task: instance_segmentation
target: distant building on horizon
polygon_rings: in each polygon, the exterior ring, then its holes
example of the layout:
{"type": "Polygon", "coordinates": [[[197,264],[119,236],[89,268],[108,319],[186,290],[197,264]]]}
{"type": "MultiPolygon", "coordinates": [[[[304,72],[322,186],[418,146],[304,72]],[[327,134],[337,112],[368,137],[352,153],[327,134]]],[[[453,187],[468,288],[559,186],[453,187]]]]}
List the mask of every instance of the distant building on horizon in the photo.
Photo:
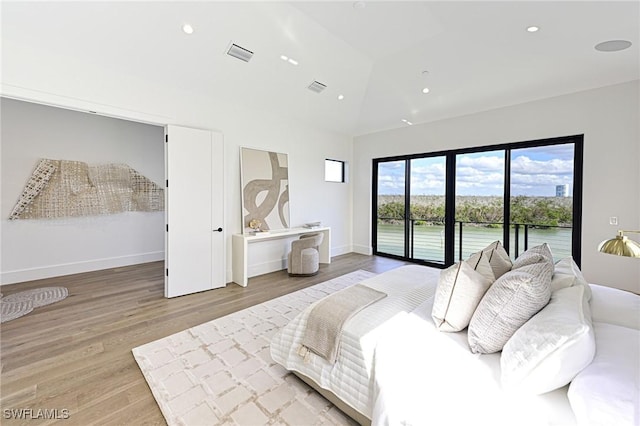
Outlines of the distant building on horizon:
{"type": "Polygon", "coordinates": [[[564,184],[562,185],[556,185],[556,197],[568,197],[569,195],[569,186],[568,184],[564,184]]]}

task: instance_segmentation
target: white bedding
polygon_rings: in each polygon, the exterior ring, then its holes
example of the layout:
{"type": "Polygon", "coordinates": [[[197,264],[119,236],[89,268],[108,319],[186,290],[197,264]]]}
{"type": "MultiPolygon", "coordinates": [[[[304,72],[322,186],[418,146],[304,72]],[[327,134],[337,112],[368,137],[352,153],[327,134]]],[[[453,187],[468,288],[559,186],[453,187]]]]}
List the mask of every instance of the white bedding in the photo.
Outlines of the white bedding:
{"type": "Polygon", "coordinates": [[[374,403],[372,417],[372,425],[490,425],[494,426],[529,425],[572,425],[576,423],[568,401],[566,386],[543,395],[526,395],[504,391],[500,384],[500,354],[473,354],[469,348],[466,331],[455,333],[444,333],[437,330],[430,316],[433,300],[428,300],[412,312],[397,316],[389,326],[402,331],[389,336],[378,344],[375,355],[374,403]]]}
{"type": "Polygon", "coordinates": [[[331,391],[351,407],[372,420],[374,425],[470,424],[485,425],[574,425],[576,421],[567,397],[567,386],[542,395],[526,395],[503,391],[500,382],[500,354],[481,355],[471,353],[467,340],[467,332],[447,333],[437,331],[431,317],[433,298],[441,270],[413,265],[386,272],[360,283],[389,294],[386,298],[370,306],[357,314],[346,324],[337,363],[333,365],[313,354],[307,364],[297,352],[308,313],[304,311],[273,337],[271,344],[271,353],[274,360],[288,369],[308,376],[323,388],[331,391]]]}
{"type": "Polygon", "coordinates": [[[297,352],[308,315],[309,308],[293,320],[271,339],[271,355],[274,360],[289,370],[300,372],[311,378],[323,388],[328,389],[353,408],[367,417],[371,419],[373,390],[372,368],[375,348],[377,344],[389,330],[387,323],[389,319],[403,312],[407,313],[412,311],[426,300],[432,299],[439,276],[440,269],[414,265],[410,265],[381,274],[360,283],[386,293],[387,297],[356,314],[344,327],[341,348],[335,366],[313,353],[308,364],[297,352]]]}

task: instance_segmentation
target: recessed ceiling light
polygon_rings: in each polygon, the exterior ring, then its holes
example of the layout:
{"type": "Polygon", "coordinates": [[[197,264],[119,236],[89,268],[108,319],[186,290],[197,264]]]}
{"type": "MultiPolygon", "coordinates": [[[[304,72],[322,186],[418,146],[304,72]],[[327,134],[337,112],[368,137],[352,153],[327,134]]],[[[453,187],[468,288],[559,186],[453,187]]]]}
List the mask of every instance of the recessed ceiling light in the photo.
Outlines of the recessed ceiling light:
{"type": "Polygon", "coordinates": [[[426,94],[429,93],[430,89],[427,87],[426,87],[422,89],[422,93],[426,94]]]}
{"type": "Polygon", "coordinates": [[[339,100],[343,100],[344,99],[344,95],[340,94],[337,96],[338,101],[339,100]]]}
{"type": "Polygon", "coordinates": [[[192,26],[189,24],[184,24],[182,27],[182,31],[187,34],[193,34],[194,30],[192,26]]]}
{"type": "Polygon", "coordinates": [[[629,41],[625,40],[611,40],[609,41],[602,42],[594,46],[596,50],[604,52],[611,52],[620,51],[628,48],[633,44],[629,41]]]}
{"type": "Polygon", "coordinates": [[[363,1],[357,1],[353,3],[353,8],[356,9],[362,9],[366,7],[366,3],[363,1]]]}
{"type": "Polygon", "coordinates": [[[535,26],[528,26],[526,30],[531,33],[539,31],[539,27],[535,26]]]}
{"type": "Polygon", "coordinates": [[[281,55],[280,58],[284,61],[288,62],[293,65],[297,65],[299,64],[298,61],[292,58],[285,55],[281,55]]]}

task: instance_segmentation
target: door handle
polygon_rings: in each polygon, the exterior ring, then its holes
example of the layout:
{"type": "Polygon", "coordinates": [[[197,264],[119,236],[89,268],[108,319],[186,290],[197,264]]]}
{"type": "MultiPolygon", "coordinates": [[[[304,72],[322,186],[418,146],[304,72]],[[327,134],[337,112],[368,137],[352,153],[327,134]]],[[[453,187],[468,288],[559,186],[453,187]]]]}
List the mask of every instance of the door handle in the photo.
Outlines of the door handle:
{"type": "Polygon", "coordinates": [[[221,232],[224,230],[220,227],[218,228],[213,230],[212,232],[221,232]]]}

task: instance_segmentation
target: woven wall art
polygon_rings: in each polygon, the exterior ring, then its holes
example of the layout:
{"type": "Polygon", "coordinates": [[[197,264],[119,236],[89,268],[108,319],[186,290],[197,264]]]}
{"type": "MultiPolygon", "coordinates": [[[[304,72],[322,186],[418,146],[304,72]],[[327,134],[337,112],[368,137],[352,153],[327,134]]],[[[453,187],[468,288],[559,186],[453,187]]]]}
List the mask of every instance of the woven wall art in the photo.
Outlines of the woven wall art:
{"type": "Polygon", "coordinates": [[[10,220],[21,219],[48,219],[111,214],[129,211],[164,211],[164,192],[162,188],[125,164],[89,165],[83,162],[60,160],[42,159],[36,167],[9,217],[10,220]]]}

